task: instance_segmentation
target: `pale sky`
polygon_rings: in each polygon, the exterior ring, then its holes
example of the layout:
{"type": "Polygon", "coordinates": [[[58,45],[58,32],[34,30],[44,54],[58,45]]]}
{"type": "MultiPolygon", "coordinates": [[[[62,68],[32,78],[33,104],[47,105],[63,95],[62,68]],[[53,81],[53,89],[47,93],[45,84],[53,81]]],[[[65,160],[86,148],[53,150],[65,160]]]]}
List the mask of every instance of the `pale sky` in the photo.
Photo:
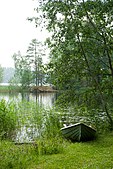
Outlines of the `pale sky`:
{"type": "Polygon", "coordinates": [[[43,41],[41,40],[45,39],[46,34],[45,30],[44,32],[41,32],[39,28],[36,28],[34,23],[30,23],[27,19],[27,17],[29,17],[36,16],[36,12],[34,11],[34,7],[36,7],[36,1],[38,0],[0,0],[0,63],[2,67],[13,67],[14,65],[14,63],[12,57],[13,54],[18,52],[19,50],[24,55],[26,52],[28,46],[32,39],[37,38],[35,39],[39,39],[39,41],[43,41]]]}

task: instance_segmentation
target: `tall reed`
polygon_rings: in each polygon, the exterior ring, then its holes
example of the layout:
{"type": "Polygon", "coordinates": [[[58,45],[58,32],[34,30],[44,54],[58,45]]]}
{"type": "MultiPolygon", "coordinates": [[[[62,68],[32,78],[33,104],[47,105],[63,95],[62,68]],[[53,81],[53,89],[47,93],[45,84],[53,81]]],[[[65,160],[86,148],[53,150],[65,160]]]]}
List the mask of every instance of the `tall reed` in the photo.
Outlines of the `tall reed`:
{"type": "Polygon", "coordinates": [[[60,113],[55,110],[54,108],[50,109],[51,108],[46,109],[42,106],[40,106],[34,102],[29,102],[25,101],[21,102],[6,102],[5,100],[1,100],[0,105],[0,124],[1,128],[0,129],[0,136],[2,139],[7,138],[11,138],[15,130],[15,136],[17,137],[17,136],[20,130],[20,135],[18,136],[20,140],[17,140],[17,138],[16,139],[16,141],[20,141],[25,142],[26,137],[22,140],[21,141],[21,137],[24,133],[29,138],[36,142],[37,146],[36,147],[37,154],[49,154],[58,153],[63,151],[64,143],[63,145],[64,141],[62,138],[61,134],[60,129],[62,126],[60,113]],[[26,134],[25,131],[22,131],[26,129],[26,134]]]}
{"type": "Polygon", "coordinates": [[[0,102],[0,139],[8,138],[8,139],[12,137],[16,128],[16,117],[17,119],[16,114],[14,107],[15,109],[15,104],[12,102],[6,102],[3,98],[0,102]]]}

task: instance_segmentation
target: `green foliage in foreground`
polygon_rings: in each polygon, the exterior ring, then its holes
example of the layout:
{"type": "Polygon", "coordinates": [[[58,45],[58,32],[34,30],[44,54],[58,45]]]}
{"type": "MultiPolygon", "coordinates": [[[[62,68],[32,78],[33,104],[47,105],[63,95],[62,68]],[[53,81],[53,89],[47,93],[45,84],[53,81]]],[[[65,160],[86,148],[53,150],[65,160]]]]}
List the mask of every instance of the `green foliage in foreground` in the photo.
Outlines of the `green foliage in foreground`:
{"type": "Polygon", "coordinates": [[[11,138],[14,133],[13,132],[15,131],[16,127],[16,112],[14,108],[15,108],[15,107],[14,103],[11,102],[9,103],[2,99],[0,102],[0,139],[9,138],[11,138]]]}
{"type": "Polygon", "coordinates": [[[38,148],[38,144],[28,145],[14,145],[14,143],[3,141],[0,142],[0,165],[1,169],[7,169],[11,168],[16,169],[65,169],[63,168],[70,169],[111,169],[113,166],[113,133],[111,133],[101,136],[96,140],[91,142],[79,143],[71,143],[63,142],[64,150],[62,153],[50,155],[43,155],[39,154],[37,150],[38,148]]]}
{"type": "MultiPolygon", "coordinates": [[[[60,129],[62,126],[61,120],[60,119],[60,115],[57,113],[56,113],[54,109],[45,109],[34,102],[29,102],[25,101],[21,102],[8,102],[3,99],[3,100],[0,101],[0,139],[8,139],[12,138],[12,134],[14,134],[13,136],[13,140],[15,137],[17,132],[24,130],[29,137],[29,138],[33,137],[31,138],[36,141],[37,137],[44,140],[53,138],[61,136],[60,135],[60,129]]],[[[20,138],[17,142],[21,142],[20,138]]],[[[25,141],[26,137],[25,139],[24,137],[24,143],[25,141]]]]}

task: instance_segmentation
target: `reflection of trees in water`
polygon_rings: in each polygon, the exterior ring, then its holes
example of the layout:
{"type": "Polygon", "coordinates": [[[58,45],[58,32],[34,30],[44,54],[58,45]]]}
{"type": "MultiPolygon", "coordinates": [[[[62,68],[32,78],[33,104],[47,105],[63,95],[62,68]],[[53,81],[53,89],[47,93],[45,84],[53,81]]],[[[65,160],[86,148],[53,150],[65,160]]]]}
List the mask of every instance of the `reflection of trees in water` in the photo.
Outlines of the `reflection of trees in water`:
{"type": "Polygon", "coordinates": [[[16,93],[12,94],[6,93],[0,93],[0,100],[4,98],[6,101],[10,101],[13,100],[19,102],[17,101],[21,101],[25,100],[31,102],[29,101],[33,101],[39,104],[39,105],[43,105],[45,107],[50,106],[48,107],[52,107],[52,106],[58,97],[58,93],[36,93],[38,94],[30,93],[16,93]]]}
{"type": "Polygon", "coordinates": [[[34,101],[40,105],[49,106],[51,107],[54,103],[57,98],[58,98],[58,94],[56,93],[40,93],[36,92],[38,93],[22,93],[21,96],[22,100],[25,100],[31,102],[29,101],[34,101]]]}
{"type": "Polygon", "coordinates": [[[39,93],[36,95],[37,99],[36,100],[38,104],[39,102],[39,105],[50,106],[51,108],[54,103],[56,99],[56,95],[55,97],[56,94],[54,93],[39,93]]]}
{"type": "Polygon", "coordinates": [[[30,93],[21,93],[22,101],[24,100],[29,101],[30,101],[30,93]]]}

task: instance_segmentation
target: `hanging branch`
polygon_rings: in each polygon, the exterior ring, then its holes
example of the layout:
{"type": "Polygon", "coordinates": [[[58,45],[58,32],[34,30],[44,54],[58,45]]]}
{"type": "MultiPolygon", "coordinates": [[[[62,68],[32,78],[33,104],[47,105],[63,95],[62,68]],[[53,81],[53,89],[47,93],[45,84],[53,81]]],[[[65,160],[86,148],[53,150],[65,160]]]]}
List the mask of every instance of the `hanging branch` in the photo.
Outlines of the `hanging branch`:
{"type": "Polygon", "coordinates": [[[106,102],[101,89],[100,85],[98,83],[97,78],[96,80],[95,75],[94,77],[91,69],[87,58],[84,50],[80,40],[79,34],[77,34],[78,41],[82,51],[82,53],[84,57],[86,64],[87,67],[89,72],[90,76],[94,78],[93,79],[97,87],[100,94],[102,104],[103,108],[104,109],[106,113],[112,128],[113,130],[113,121],[109,113],[107,106],[107,102],[106,102]]]}

